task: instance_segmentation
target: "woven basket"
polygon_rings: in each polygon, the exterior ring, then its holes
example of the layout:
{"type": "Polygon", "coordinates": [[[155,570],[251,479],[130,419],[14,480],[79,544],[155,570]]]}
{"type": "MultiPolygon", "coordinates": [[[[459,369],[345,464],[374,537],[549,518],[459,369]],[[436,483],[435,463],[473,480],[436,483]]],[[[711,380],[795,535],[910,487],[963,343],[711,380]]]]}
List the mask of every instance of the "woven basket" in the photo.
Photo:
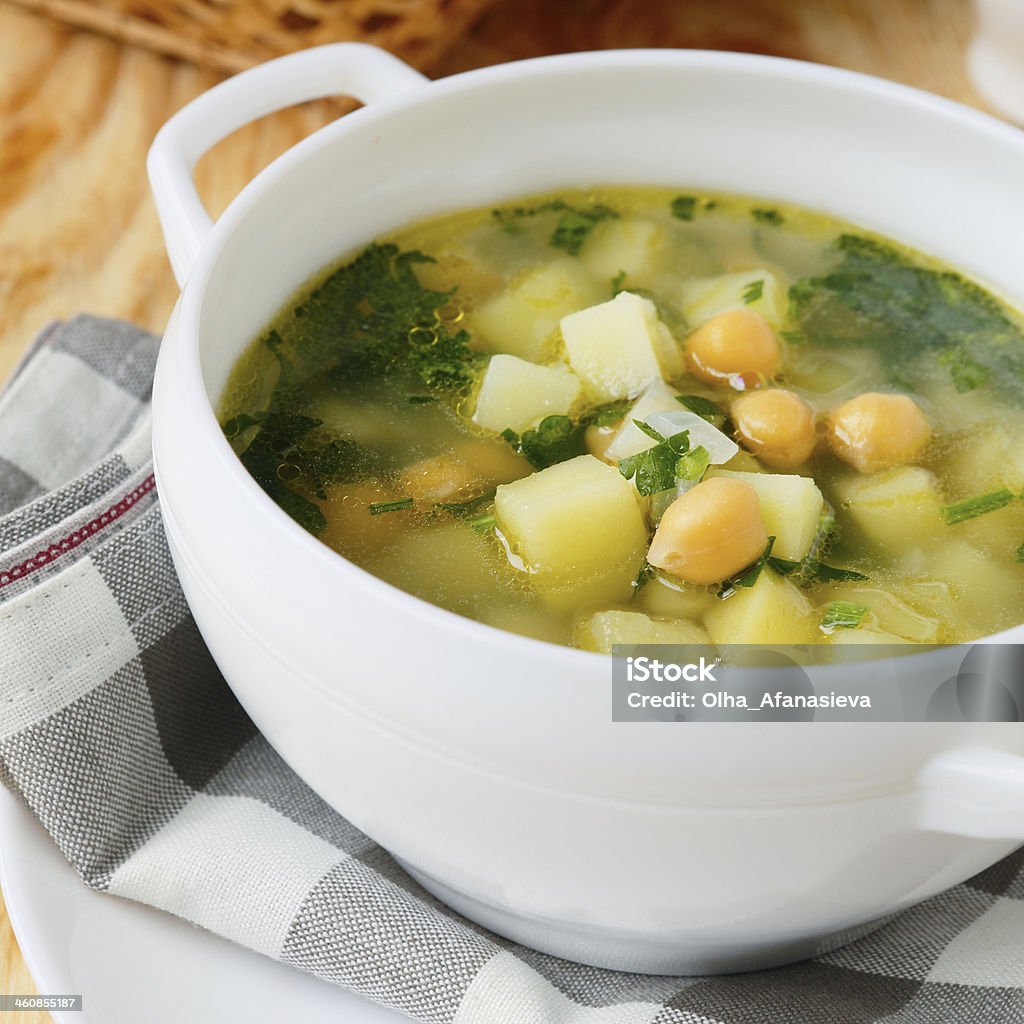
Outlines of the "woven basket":
{"type": "Polygon", "coordinates": [[[42,12],[62,22],[224,72],[233,73],[273,57],[318,44],[348,40],[367,42],[386,48],[422,70],[427,70],[464,34],[493,0],[12,0],[23,7],[42,12]]]}

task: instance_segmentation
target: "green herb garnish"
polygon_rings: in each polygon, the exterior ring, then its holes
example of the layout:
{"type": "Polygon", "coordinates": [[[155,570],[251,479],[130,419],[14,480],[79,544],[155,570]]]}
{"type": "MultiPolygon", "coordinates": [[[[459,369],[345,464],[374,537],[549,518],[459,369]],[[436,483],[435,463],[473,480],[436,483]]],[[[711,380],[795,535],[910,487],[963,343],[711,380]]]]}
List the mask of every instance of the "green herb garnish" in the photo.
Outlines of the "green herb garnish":
{"type": "Polygon", "coordinates": [[[783,330],[778,333],[788,344],[795,345],[801,345],[806,343],[806,338],[800,331],[787,330],[783,330]]]}
{"type": "Polygon", "coordinates": [[[1024,542],[1016,549],[1015,558],[1016,562],[1020,563],[1024,563],[1024,542]]]}
{"type": "Polygon", "coordinates": [[[656,570],[645,559],[638,573],[633,582],[633,596],[656,575],[656,570]]]}
{"type": "Polygon", "coordinates": [[[376,503],[372,503],[368,506],[370,515],[380,515],[403,510],[412,509],[415,500],[410,496],[386,502],[376,503]]]}
{"type": "Polygon", "coordinates": [[[774,208],[753,208],[750,215],[757,221],[761,223],[777,226],[784,222],[784,218],[780,212],[774,208]]]}
{"type": "Polygon", "coordinates": [[[1002,508],[1009,504],[1015,499],[1015,495],[1007,488],[1000,488],[944,506],[941,510],[943,521],[948,525],[954,525],[1002,508]]]}
{"type": "Polygon", "coordinates": [[[682,195],[673,199],[670,204],[671,213],[675,218],[686,221],[693,221],[697,201],[695,197],[682,195]]]}
{"type": "Polygon", "coordinates": [[[459,518],[464,518],[473,515],[489,504],[495,498],[495,490],[488,492],[466,501],[453,503],[445,502],[435,503],[434,508],[447,511],[459,518]]]}
{"type": "Polygon", "coordinates": [[[642,421],[634,420],[634,425],[657,442],[654,446],[619,461],[618,468],[624,479],[633,479],[639,495],[646,496],[674,487],[679,458],[689,451],[689,432],[684,430],[667,438],[642,421]]]}
{"type": "Polygon", "coordinates": [[[294,413],[272,411],[239,415],[225,422],[223,429],[226,437],[234,442],[241,462],[260,487],[285,511],[308,531],[318,535],[327,524],[322,511],[312,498],[327,499],[326,488],[333,483],[351,480],[371,472],[375,467],[375,456],[352,440],[335,438],[323,431],[321,420],[294,413]],[[243,449],[237,445],[254,427],[258,428],[243,449]]]}
{"type": "Polygon", "coordinates": [[[701,396],[689,395],[680,395],[675,398],[689,410],[716,426],[721,426],[727,418],[726,410],[714,402],[701,396]]]}
{"type": "Polygon", "coordinates": [[[773,570],[784,576],[794,575],[795,579],[803,585],[833,582],[855,582],[868,581],[869,577],[856,571],[834,567],[812,558],[799,562],[773,557],[768,561],[773,570]]]}
{"type": "Polygon", "coordinates": [[[951,377],[955,388],[958,393],[965,393],[974,390],[987,382],[991,374],[991,369],[972,360],[962,349],[950,349],[941,353],[938,358],[938,362],[949,367],[951,377]]]}
{"type": "Polygon", "coordinates": [[[776,538],[771,535],[763,552],[753,563],[734,576],[722,582],[715,596],[723,600],[734,595],[736,587],[752,588],[759,578],[765,566],[770,561],[770,554],[776,538]]]}
{"type": "Polygon", "coordinates": [[[699,445],[679,457],[676,468],[676,478],[691,481],[699,481],[703,477],[710,465],[710,456],[705,446],[699,445]]]}
{"type": "Polygon", "coordinates": [[[831,603],[823,615],[820,625],[822,631],[829,633],[838,628],[846,629],[859,627],[869,610],[867,606],[839,600],[831,603]]]}
{"type": "Polygon", "coordinates": [[[280,379],[271,400],[271,409],[287,404],[279,399],[309,381],[334,376],[346,385],[380,378],[405,368],[412,368],[432,390],[463,389],[473,382],[478,358],[469,348],[470,335],[462,329],[453,333],[435,317],[436,311],[451,300],[452,291],[435,291],[423,286],[416,275],[415,266],[435,262],[420,251],[402,251],[394,244],[372,244],[354,260],[334,272],[295,309],[295,316],[303,320],[302,345],[285,344],[276,331],[271,331],[262,339],[281,364],[280,379]]]}
{"type": "Polygon", "coordinates": [[[537,427],[526,431],[520,436],[510,429],[503,431],[501,435],[517,452],[525,457],[535,469],[542,469],[585,453],[584,437],[584,424],[577,424],[564,415],[551,415],[542,420],[537,427]]]}
{"type": "Polygon", "coordinates": [[[627,271],[620,269],[616,275],[611,280],[611,291],[613,297],[617,296],[623,290],[623,285],[627,276],[627,271]]]}
{"type": "Polygon", "coordinates": [[[744,304],[751,304],[762,298],[765,280],[759,279],[749,283],[743,290],[742,295],[742,300],[744,304]]]}
{"type": "Polygon", "coordinates": [[[826,275],[801,279],[789,289],[790,315],[811,344],[866,347],[876,350],[888,366],[893,383],[904,363],[924,355],[945,361],[957,389],[972,390],[990,377],[993,385],[1024,401],[1024,333],[990,294],[956,273],[915,265],[896,248],[861,235],[843,234],[834,244],[841,263],[826,275]]]}
{"type": "Polygon", "coordinates": [[[492,215],[507,229],[514,229],[518,220],[543,214],[554,213],[561,214],[547,243],[553,247],[561,249],[574,256],[578,254],[594,227],[603,220],[619,217],[617,211],[603,204],[595,204],[589,207],[575,207],[560,200],[553,200],[533,207],[492,210],[492,215]]]}
{"type": "Polygon", "coordinates": [[[491,513],[468,520],[468,525],[475,533],[482,534],[490,533],[496,526],[496,519],[495,514],[491,513]]]}
{"type": "Polygon", "coordinates": [[[592,425],[601,427],[615,424],[622,420],[634,403],[632,399],[621,399],[592,408],[580,418],[579,423],[584,426],[592,425]]]}
{"type": "Polygon", "coordinates": [[[432,395],[410,395],[407,400],[409,404],[416,405],[429,404],[437,401],[436,397],[432,395]]]}

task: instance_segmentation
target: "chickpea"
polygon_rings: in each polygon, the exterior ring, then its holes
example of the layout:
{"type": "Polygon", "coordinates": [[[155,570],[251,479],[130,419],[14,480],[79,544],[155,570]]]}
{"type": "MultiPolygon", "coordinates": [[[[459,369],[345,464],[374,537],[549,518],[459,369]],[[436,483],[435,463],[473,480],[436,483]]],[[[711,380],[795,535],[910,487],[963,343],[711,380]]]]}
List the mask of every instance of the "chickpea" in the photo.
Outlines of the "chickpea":
{"type": "Polygon", "coordinates": [[[688,369],[697,378],[708,383],[723,386],[731,386],[737,390],[746,390],[778,373],[781,361],[781,348],[773,330],[761,315],[751,309],[739,308],[721,313],[708,320],[687,338],[684,346],[688,369]]]}
{"type": "Polygon", "coordinates": [[[768,542],[757,493],[749,484],[730,478],[712,478],[702,482],[676,499],[664,513],[648,553],[649,563],[693,584],[707,584],[721,581],[742,570],[762,554],[768,542]]]}
{"type": "Polygon", "coordinates": [[[830,413],[827,420],[827,437],[836,455],[863,474],[912,462],[923,451],[931,436],[930,424],[919,406],[907,395],[865,393],[842,404],[830,413]]]}
{"type": "Polygon", "coordinates": [[[742,445],[756,455],[768,466],[781,469],[792,468],[806,461],[814,450],[816,440],[814,412],[797,394],[789,390],[772,388],[755,391],[739,398],[732,404],[731,413],[742,445]]]}
{"type": "Polygon", "coordinates": [[[450,455],[441,455],[423,459],[407,467],[400,476],[396,486],[400,495],[413,497],[416,503],[430,505],[439,502],[472,498],[482,490],[478,475],[465,461],[450,455]]]}
{"type": "Polygon", "coordinates": [[[589,453],[602,460],[608,462],[612,461],[607,458],[607,450],[617,434],[622,422],[607,426],[591,425],[587,427],[584,436],[584,442],[589,453]]]}
{"type": "Polygon", "coordinates": [[[394,500],[399,496],[375,482],[339,484],[329,489],[327,499],[319,503],[327,523],[318,538],[330,547],[344,555],[365,555],[397,539],[407,522],[407,512],[373,516],[369,511],[369,505],[394,500]]]}

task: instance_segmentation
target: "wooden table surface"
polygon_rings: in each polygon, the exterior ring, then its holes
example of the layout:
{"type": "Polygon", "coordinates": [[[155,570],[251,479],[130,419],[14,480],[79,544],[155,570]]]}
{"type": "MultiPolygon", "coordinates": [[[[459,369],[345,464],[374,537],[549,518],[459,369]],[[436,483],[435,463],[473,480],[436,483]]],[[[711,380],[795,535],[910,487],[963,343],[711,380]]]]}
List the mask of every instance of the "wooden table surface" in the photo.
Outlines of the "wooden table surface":
{"type": "MultiPolygon", "coordinates": [[[[4,379],[36,331],[49,320],[85,311],[125,318],[160,332],[176,296],[145,178],[143,159],[155,131],[170,114],[218,79],[214,74],[81,32],[69,30],[0,2],[0,382],[4,379]]],[[[964,74],[964,53],[973,27],[969,0],[678,0],[674,3],[634,0],[498,0],[488,15],[446,58],[440,74],[538,54],[618,46],[678,46],[763,52],[838,65],[902,81],[982,107],[964,74]]],[[[323,102],[275,115],[230,137],[200,162],[196,180],[212,212],[219,212],[261,166],[336,113],[323,102]]],[[[35,992],[0,902],[0,993],[35,992]]],[[[25,1013],[18,1016],[20,1024],[42,1024],[49,1015],[25,1013]]]]}

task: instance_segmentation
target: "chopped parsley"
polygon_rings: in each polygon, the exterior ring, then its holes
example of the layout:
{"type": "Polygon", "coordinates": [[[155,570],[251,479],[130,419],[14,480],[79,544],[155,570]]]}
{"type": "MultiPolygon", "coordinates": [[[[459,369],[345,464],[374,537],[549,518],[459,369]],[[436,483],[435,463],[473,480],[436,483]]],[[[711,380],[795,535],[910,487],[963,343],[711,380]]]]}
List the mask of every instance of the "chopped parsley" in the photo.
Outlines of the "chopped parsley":
{"type": "Polygon", "coordinates": [[[667,438],[642,421],[633,420],[635,426],[657,442],[654,446],[619,461],[618,468],[624,478],[634,480],[639,495],[646,496],[669,489],[675,484],[680,458],[689,451],[689,432],[684,430],[667,438]]]}
{"type": "Polygon", "coordinates": [[[1002,508],[1011,503],[1015,498],[1014,493],[1005,487],[997,489],[944,506],[941,510],[942,519],[948,525],[954,525],[1002,508]]]}
{"type": "Polygon", "coordinates": [[[411,509],[414,504],[414,499],[410,496],[391,501],[378,503],[371,503],[368,507],[370,515],[379,515],[404,510],[411,509]]]}
{"type": "Polygon", "coordinates": [[[843,582],[855,582],[868,581],[869,577],[861,573],[828,565],[814,558],[809,558],[799,562],[773,557],[768,561],[774,571],[785,577],[793,574],[795,581],[803,585],[810,585],[816,583],[843,582]]]}
{"type": "Polygon", "coordinates": [[[705,446],[699,445],[679,457],[676,468],[676,477],[688,481],[700,481],[710,466],[710,456],[705,446]]]}
{"type": "Polygon", "coordinates": [[[717,427],[721,427],[727,417],[726,411],[716,403],[704,397],[693,395],[679,395],[676,400],[688,409],[717,427]]]}
{"type": "Polygon", "coordinates": [[[751,211],[751,216],[760,223],[776,226],[780,225],[785,222],[783,216],[776,208],[753,208],[751,211]]]}
{"type": "Polygon", "coordinates": [[[565,415],[552,415],[541,420],[537,427],[527,430],[520,436],[510,429],[503,431],[501,437],[511,445],[516,452],[524,456],[535,469],[542,469],[585,453],[584,437],[585,425],[575,423],[565,415]]]}
{"type": "Polygon", "coordinates": [[[958,391],[970,391],[988,381],[1020,402],[1024,400],[1024,333],[997,300],[974,283],[953,272],[916,265],[894,247],[861,235],[843,234],[833,244],[840,263],[823,276],[803,278],[792,285],[789,292],[790,314],[802,334],[814,345],[870,347],[879,353],[895,382],[904,363],[924,355],[945,364],[958,391]]]}
{"type": "Polygon", "coordinates": [[[483,515],[469,520],[468,524],[475,533],[482,534],[490,533],[496,526],[496,518],[494,513],[483,515]]]}
{"type": "Polygon", "coordinates": [[[410,395],[407,400],[409,404],[416,405],[429,404],[437,401],[436,397],[432,395],[410,395]]]}
{"type": "Polygon", "coordinates": [[[869,610],[867,606],[860,605],[850,602],[839,600],[831,603],[824,613],[820,625],[823,632],[830,633],[839,628],[848,629],[859,627],[869,610]]]}
{"type": "Polygon", "coordinates": [[[495,209],[491,214],[508,230],[516,230],[520,219],[543,214],[558,213],[558,218],[548,242],[552,247],[560,249],[574,256],[578,254],[595,226],[602,221],[619,217],[617,211],[601,203],[586,207],[577,207],[560,200],[554,200],[532,207],[520,207],[509,209],[495,209]]]}
{"type": "Polygon", "coordinates": [[[580,423],[585,426],[593,425],[600,427],[613,425],[622,420],[633,404],[633,400],[627,398],[610,402],[593,408],[581,417],[580,423]]]}
{"type": "Polygon", "coordinates": [[[763,279],[759,279],[749,283],[743,290],[742,295],[742,300],[744,304],[751,304],[762,298],[765,283],[763,279]]]}
{"type": "Polygon", "coordinates": [[[771,551],[776,538],[771,535],[763,552],[751,565],[742,570],[737,574],[721,583],[715,597],[723,600],[733,595],[737,587],[752,588],[760,577],[765,565],[769,563],[771,551]]]}
{"type": "Polygon", "coordinates": [[[449,512],[456,517],[463,518],[474,515],[493,501],[495,494],[494,489],[488,492],[463,502],[452,503],[444,502],[439,502],[434,505],[434,509],[441,509],[449,512]]]}
{"type": "Polygon", "coordinates": [[[318,535],[327,523],[315,499],[325,500],[327,496],[326,488],[332,483],[353,480],[374,470],[375,457],[353,440],[333,437],[323,431],[321,420],[292,412],[270,411],[235,416],[223,424],[224,435],[233,442],[242,464],[259,485],[283,510],[308,531],[318,535]],[[244,449],[238,446],[254,427],[255,431],[244,449]]]}
{"type": "Polygon", "coordinates": [[[673,216],[678,219],[686,221],[693,221],[697,201],[695,196],[691,196],[681,195],[674,198],[670,204],[670,209],[673,216]]]}

